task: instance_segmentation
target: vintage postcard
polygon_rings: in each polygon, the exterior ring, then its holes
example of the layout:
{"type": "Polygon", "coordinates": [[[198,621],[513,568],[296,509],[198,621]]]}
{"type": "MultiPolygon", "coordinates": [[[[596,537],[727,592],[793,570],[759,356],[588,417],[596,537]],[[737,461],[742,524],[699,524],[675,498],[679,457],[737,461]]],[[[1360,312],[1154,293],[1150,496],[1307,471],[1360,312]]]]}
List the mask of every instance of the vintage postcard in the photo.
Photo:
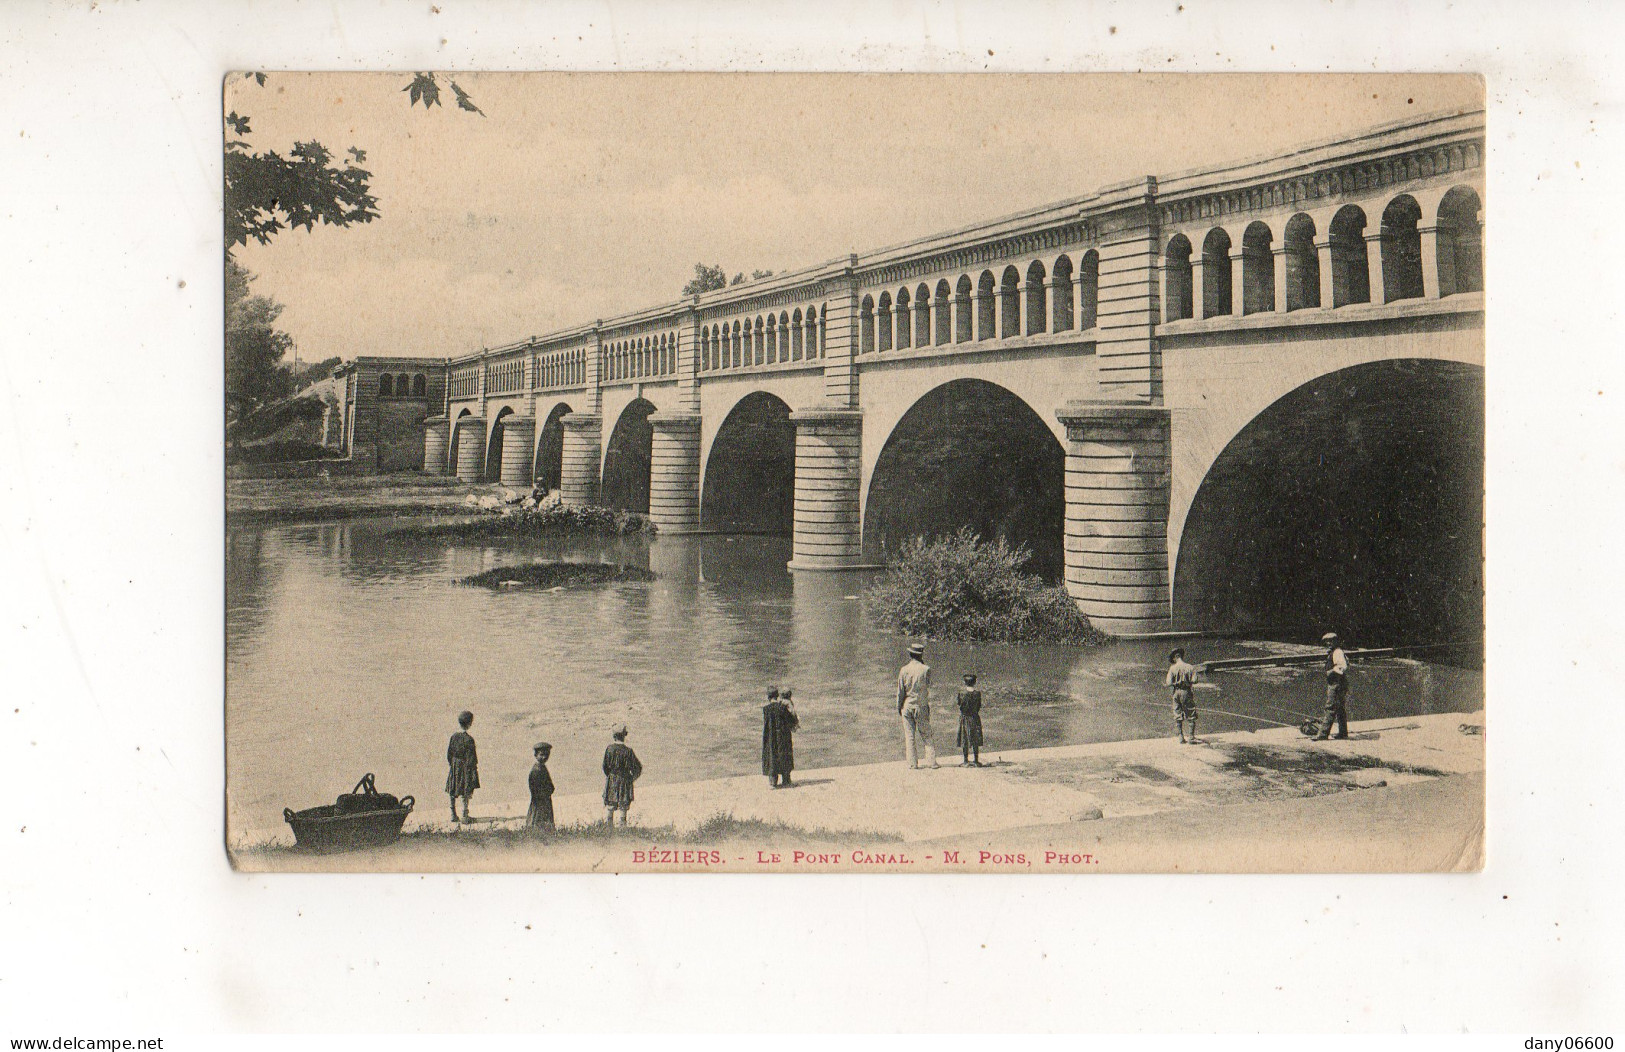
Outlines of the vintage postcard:
{"type": "Polygon", "coordinates": [[[1484,847],[1485,110],[1476,76],[500,74],[235,72],[223,83],[226,421],[225,840],[235,866],[255,871],[803,872],[985,873],[1447,871],[1480,869],[1484,847]]]}

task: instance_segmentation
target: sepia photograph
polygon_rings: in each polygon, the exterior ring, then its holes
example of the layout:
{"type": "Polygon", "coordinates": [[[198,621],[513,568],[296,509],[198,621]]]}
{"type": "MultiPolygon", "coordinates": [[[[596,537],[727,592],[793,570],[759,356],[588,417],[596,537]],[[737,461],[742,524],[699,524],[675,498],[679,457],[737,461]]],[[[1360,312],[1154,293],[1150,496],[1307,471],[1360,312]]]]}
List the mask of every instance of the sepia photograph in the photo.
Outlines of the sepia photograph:
{"type": "Polygon", "coordinates": [[[1484,861],[1485,85],[1476,75],[952,75],[261,72],[224,78],[225,841],[234,867],[251,871],[980,873],[1473,871],[1484,861]]]}

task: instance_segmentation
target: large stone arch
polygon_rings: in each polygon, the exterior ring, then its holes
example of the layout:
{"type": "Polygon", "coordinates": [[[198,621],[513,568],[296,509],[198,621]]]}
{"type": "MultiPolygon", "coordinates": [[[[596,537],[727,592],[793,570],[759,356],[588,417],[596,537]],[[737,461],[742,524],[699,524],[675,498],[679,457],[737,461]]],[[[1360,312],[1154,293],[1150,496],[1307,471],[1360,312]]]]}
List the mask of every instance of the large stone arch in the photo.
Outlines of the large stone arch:
{"type": "Polygon", "coordinates": [[[1389,358],[1350,366],[1313,378],[1278,397],[1238,430],[1211,462],[1184,517],[1177,547],[1172,596],[1175,627],[1309,639],[1334,628],[1362,646],[1476,637],[1482,630],[1482,543],[1484,444],[1483,369],[1475,363],[1429,358],[1389,358]]]}
{"type": "Polygon", "coordinates": [[[910,536],[940,536],[968,526],[987,539],[1002,537],[1014,544],[1026,544],[1034,553],[1028,568],[1056,581],[1063,573],[1065,452],[1051,425],[1028,402],[1007,388],[982,379],[958,379],[936,386],[912,404],[890,432],[878,454],[867,485],[863,513],[864,553],[875,558],[893,553],[910,536]]]}
{"type": "Polygon", "coordinates": [[[708,531],[789,534],[793,526],[796,431],[790,420],[791,406],[776,394],[757,390],[736,401],[711,442],[704,469],[700,509],[701,526],[708,531]]]}
{"type": "Polygon", "coordinates": [[[655,404],[647,399],[639,397],[631,400],[620,414],[607,442],[602,472],[601,499],[606,506],[646,514],[649,510],[652,457],[653,429],[648,420],[649,415],[657,411],[655,404]]]}
{"type": "Polygon", "coordinates": [[[504,421],[516,411],[510,405],[497,409],[493,405],[495,411],[490,424],[482,476],[485,481],[491,482],[500,481],[501,472],[503,443],[505,432],[504,421]]]}
{"type": "Polygon", "coordinates": [[[568,402],[559,400],[547,412],[538,428],[537,445],[533,462],[535,482],[546,491],[559,490],[562,482],[563,446],[563,417],[574,411],[568,402]]]}

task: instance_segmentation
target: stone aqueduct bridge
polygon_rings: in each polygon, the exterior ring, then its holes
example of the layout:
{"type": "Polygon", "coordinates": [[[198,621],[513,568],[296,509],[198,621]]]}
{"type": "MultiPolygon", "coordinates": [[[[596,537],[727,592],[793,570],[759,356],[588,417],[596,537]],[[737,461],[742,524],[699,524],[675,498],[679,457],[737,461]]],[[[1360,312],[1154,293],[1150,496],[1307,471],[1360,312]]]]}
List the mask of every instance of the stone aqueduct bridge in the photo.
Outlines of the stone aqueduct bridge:
{"type": "MultiPolygon", "coordinates": [[[[1229,534],[1293,494],[1272,491],[1272,478],[1299,477],[1270,464],[1270,447],[1300,441],[1299,460],[1359,429],[1482,428],[1442,405],[1464,380],[1482,406],[1482,110],[1430,116],[1252,161],[1123,183],[1073,200],[447,361],[443,415],[426,419],[423,470],[528,485],[534,477],[561,487],[565,500],[643,507],[665,533],[701,530],[719,477],[774,445],[771,425],[728,438],[732,420],[780,421],[783,473],[793,475],[793,569],[838,569],[873,562],[879,462],[912,406],[955,414],[942,391],[999,403],[1014,443],[1046,429],[1064,455],[1064,576],[1069,592],[1097,624],[1121,633],[1154,632],[1202,621],[1199,601],[1235,555],[1229,534]]],[[[766,487],[759,501],[791,505],[789,477],[777,484],[747,463],[742,477],[766,487]]],[[[901,471],[933,482],[930,455],[901,471]]],[[[999,472],[999,458],[972,471],[999,472]]]]}

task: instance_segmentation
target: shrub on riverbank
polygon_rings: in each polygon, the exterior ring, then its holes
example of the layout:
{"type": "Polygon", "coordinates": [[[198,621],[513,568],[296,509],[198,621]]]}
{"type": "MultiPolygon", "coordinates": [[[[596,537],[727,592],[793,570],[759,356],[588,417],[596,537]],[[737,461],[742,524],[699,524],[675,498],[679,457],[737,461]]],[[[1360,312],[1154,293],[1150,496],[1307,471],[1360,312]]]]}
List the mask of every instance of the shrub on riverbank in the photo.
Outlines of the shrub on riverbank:
{"type": "Polygon", "coordinates": [[[1012,548],[1003,540],[985,542],[968,528],[932,541],[916,538],[906,543],[882,580],[867,593],[871,611],[887,627],[904,634],[949,640],[1024,643],[1098,643],[1110,637],[1093,628],[1062,585],[1048,585],[1038,576],[1023,571],[1032,554],[1024,547],[1012,548]]]}
{"type": "Polygon", "coordinates": [[[499,567],[483,573],[462,578],[460,584],[496,589],[503,587],[551,587],[575,584],[596,584],[628,581],[645,582],[655,580],[657,575],[638,567],[620,566],[604,564],[558,563],[534,563],[518,566],[499,567]]]}
{"type": "Polygon", "coordinates": [[[517,505],[503,506],[495,512],[486,512],[478,518],[462,521],[414,524],[400,528],[394,533],[421,536],[446,536],[462,538],[486,538],[567,535],[618,536],[654,532],[654,525],[644,515],[593,505],[572,505],[550,500],[527,507],[517,505]]]}

